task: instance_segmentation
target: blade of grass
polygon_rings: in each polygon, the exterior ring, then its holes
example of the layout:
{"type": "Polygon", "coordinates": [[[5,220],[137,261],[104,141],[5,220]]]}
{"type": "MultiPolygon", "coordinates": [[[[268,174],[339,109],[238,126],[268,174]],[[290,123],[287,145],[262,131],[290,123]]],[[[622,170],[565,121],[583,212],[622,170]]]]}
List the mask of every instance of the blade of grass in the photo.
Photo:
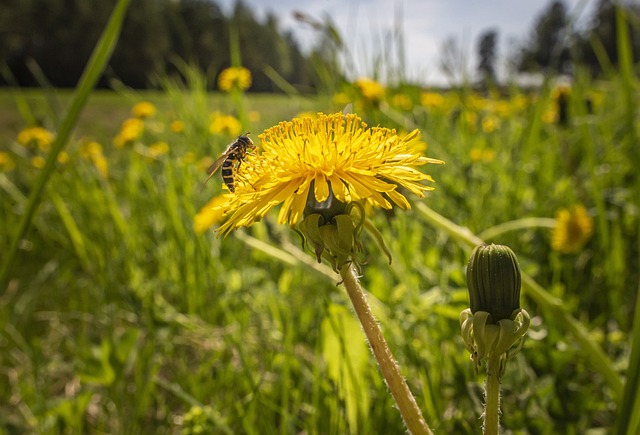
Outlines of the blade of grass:
{"type": "MultiPolygon", "coordinates": [[[[626,380],[623,393],[621,397],[617,428],[617,434],[636,434],[640,428],[640,410],[637,404],[640,391],[640,299],[640,288],[636,297],[635,315],[631,339],[631,352],[628,364],[626,380]]],[[[625,99],[625,120],[628,130],[627,138],[630,144],[637,144],[637,137],[635,121],[636,113],[635,94],[635,80],[633,68],[633,55],[626,14],[624,8],[617,4],[616,9],[617,47],[619,56],[619,66],[621,77],[620,81],[624,91],[625,99]]],[[[635,152],[631,158],[636,160],[634,164],[638,163],[635,152]]]]}
{"type": "Polygon", "coordinates": [[[13,236],[12,242],[6,254],[0,275],[0,289],[5,289],[8,283],[12,267],[16,259],[19,243],[29,228],[36,210],[41,201],[44,189],[54,170],[58,155],[67,143],[78,120],[79,116],[108,61],[116,45],[130,0],[119,0],[100,39],[97,44],[79,82],[76,93],[72,101],[69,109],[61,124],[48,156],[44,167],[39,174],[29,195],[23,216],[17,229],[13,236]]]}

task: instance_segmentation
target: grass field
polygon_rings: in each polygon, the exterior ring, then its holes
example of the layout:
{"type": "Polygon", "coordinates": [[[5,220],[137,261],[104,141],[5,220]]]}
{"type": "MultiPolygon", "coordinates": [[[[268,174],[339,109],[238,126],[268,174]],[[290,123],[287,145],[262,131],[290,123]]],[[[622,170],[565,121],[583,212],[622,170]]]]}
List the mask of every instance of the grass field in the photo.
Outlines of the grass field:
{"type": "MultiPolygon", "coordinates": [[[[407,84],[371,93],[373,83],[345,84],[342,94],[320,97],[206,93],[204,79],[193,71],[185,87],[166,81],[163,92],[94,92],[46,184],[31,226],[20,241],[7,286],[0,294],[0,433],[233,433],[266,434],[405,433],[404,425],[369,350],[338,274],[303,250],[298,236],[269,213],[262,222],[220,238],[209,228],[206,203],[223,189],[218,177],[204,187],[207,166],[240,134],[250,130],[255,141],[264,129],[304,113],[340,111],[346,101],[367,124],[397,129],[400,135],[418,128],[426,144],[425,155],[446,162],[424,168],[437,182],[424,200],[409,194],[412,210],[376,211],[369,216],[391,252],[392,264],[372,237],[363,236],[365,256],[361,280],[385,336],[428,424],[437,433],[481,433],[484,372],[476,373],[460,335],[459,313],[469,306],[465,272],[474,239],[509,245],[517,254],[523,274],[522,306],[531,314],[531,326],[522,351],[508,362],[502,382],[502,433],[633,433],[639,427],[637,361],[639,334],[633,332],[640,270],[637,82],[628,70],[598,82],[578,73],[570,87],[546,83],[537,90],[510,89],[481,93],[465,88],[437,94],[407,84]]],[[[7,264],[10,245],[71,100],[70,92],[46,90],[0,92],[0,170],[1,262],[7,264]]]]}

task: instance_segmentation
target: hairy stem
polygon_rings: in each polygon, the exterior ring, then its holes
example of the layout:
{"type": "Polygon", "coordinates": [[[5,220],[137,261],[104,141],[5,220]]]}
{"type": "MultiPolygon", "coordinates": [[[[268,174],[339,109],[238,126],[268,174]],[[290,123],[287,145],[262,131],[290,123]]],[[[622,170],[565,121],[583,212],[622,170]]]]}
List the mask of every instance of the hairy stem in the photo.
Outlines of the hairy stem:
{"type": "Polygon", "coordinates": [[[410,433],[415,435],[422,434],[432,434],[409,388],[401,374],[398,366],[391,352],[367,301],[366,297],[360,285],[353,265],[345,265],[340,270],[343,281],[361,324],[367,337],[369,344],[391,393],[410,433]]]}
{"type": "Polygon", "coordinates": [[[499,417],[500,395],[500,356],[490,355],[487,362],[487,373],[485,393],[484,431],[484,435],[498,435],[499,431],[499,417]]]}

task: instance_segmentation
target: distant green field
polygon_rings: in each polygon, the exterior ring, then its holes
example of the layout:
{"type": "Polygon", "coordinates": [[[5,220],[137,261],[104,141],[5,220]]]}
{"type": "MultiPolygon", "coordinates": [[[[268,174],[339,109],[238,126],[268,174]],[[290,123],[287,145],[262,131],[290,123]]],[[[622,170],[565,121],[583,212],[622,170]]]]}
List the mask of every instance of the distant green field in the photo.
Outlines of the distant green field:
{"type": "MultiPolygon", "coordinates": [[[[171,96],[160,91],[132,91],[121,92],[98,90],[93,93],[77,125],[77,134],[81,136],[112,137],[118,130],[123,120],[130,116],[131,107],[138,101],[149,101],[156,105],[159,111],[176,110],[171,108],[171,96]]],[[[0,137],[12,138],[28,124],[29,119],[22,118],[20,105],[27,104],[27,117],[52,125],[54,118],[62,116],[73,94],[73,90],[47,90],[33,89],[12,91],[0,88],[0,137]]],[[[260,123],[266,127],[281,120],[290,118],[300,112],[318,110],[328,110],[329,106],[327,101],[318,101],[317,97],[303,98],[292,98],[285,95],[271,94],[249,94],[246,98],[250,107],[263,115],[260,123]]],[[[209,110],[223,109],[225,104],[223,96],[219,93],[211,93],[207,98],[209,110]]]]}

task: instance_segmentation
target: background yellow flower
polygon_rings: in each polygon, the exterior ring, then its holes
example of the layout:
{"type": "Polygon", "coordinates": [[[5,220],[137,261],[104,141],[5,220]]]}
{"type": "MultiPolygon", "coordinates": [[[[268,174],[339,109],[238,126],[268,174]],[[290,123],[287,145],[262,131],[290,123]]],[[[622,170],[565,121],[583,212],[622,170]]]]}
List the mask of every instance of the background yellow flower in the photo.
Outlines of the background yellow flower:
{"type": "Polygon", "coordinates": [[[218,87],[221,91],[228,92],[234,89],[241,90],[246,90],[251,86],[252,80],[251,72],[247,69],[243,67],[230,67],[223,70],[218,77],[218,87]]]}
{"type": "Polygon", "coordinates": [[[574,253],[580,251],[582,248],[591,237],[593,229],[592,219],[583,205],[576,205],[569,208],[559,210],[556,215],[556,225],[552,233],[552,248],[557,251],[564,253],[574,253]]]}

